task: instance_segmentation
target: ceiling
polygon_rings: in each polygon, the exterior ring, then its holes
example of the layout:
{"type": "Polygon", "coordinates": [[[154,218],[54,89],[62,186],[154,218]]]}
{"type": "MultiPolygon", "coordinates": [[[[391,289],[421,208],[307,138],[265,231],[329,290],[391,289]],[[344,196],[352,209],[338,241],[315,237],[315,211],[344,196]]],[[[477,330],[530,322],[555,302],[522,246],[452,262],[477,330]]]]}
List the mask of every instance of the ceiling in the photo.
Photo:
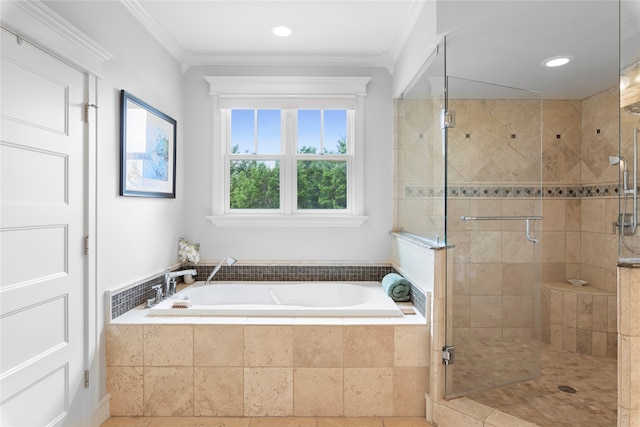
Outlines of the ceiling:
{"type": "MultiPolygon", "coordinates": [[[[262,65],[266,64],[348,66],[382,66],[391,71],[422,11],[433,10],[433,2],[418,0],[221,0],[180,1],[121,0],[123,5],[187,68],[194,65],[237,64],[262,65]],[[277,38],[270,31],[276,25],[288,25],[294,32],[289,38],[277,38]]],[[[618,0],[533,0],[527,1],[439,0],[436,5],[437,28],[432,32],[447,36],[447,74],[460,77],[541,91],[546,98],[581,99],[617,85],[619,72],[618,0]],[[575,59],[563,68],[545,69],[539,65],[542,60],[557,55],[571,55],[575,59]]],[[[623,26],[640,27],[638,17],[623,17],[623,26]]]]}

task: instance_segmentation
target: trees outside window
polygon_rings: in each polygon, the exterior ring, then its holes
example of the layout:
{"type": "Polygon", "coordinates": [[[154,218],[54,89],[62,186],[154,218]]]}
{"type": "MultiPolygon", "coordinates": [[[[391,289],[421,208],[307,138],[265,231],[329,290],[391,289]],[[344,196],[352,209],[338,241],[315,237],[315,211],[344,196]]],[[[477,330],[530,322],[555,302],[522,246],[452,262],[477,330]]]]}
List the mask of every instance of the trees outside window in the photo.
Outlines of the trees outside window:
{"type": "Polygon", "coordinates": [[[226,159],[229,171],[228,178],[229,210],[255,211],[268,210],[281,210],[284,202],[292,204],[293,210],[306,211],[314,210],[345,211],[349,205],[349,165],[351,158],[348,139],[349,115],[348,110],[259,110],[235,109],[228,112],[230,134],[227,141],[229,153],[226,159]],[[287,177],[291,177],[292,185],[282,185],[287,177]],[[289,134],[281,129],[296,129],[289,134]],[[291,187],[291,195],[286,192],[287,187],[291,187]]]}

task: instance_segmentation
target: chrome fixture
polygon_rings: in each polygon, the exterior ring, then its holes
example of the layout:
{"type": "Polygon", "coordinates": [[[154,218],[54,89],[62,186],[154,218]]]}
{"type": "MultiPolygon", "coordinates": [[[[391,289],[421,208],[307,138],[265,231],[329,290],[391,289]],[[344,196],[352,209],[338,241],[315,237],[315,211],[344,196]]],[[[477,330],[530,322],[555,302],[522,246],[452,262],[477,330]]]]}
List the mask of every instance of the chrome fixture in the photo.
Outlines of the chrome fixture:
{"type": "Polygon", "coordinates": [[[147,301],[146,308],[150,308],[155,305],[161,302],[163,298],[163,296],[162,285],[159,284],[151,287],[152,290],[155,291],[155,296],[152,298],[147,299],[147,301]]]}
{"type": "Polygon", "coordinates": [[[214,276],[219,270],[225,262],[225,260],[228,266],[233,266],[237,261],[235,258],[228,256],[224,258],[223,258],[214,269],[210,275],[206,278],[205,284],[209,284],[211,280],[214,276]]]}
{"type": "Polygon", "coordinates": [[[539,239],[532,237],[530,227],[530,221],[541,220],[544,218],[541,216],[533,215],[535,216],[461,216],[461,221],[489,221],[500,220],[517,221],[521,220],[526,222],[526,239],[534,244],[539,242],[539,239]]]}
{"type": "Polygon", "coordinates": [[[197,275],[197,269],[189,269],[187,270],[182,270],[171,272],[167,270],[164,274],[164,279],[165,299],[172,295],[176,293],[176,277],[183,276],[189,274],[193,276],[197,275]]]}
{"type": "Polygon", "coordinates": [[[623,191],[627,192],[628,188],[628,173],[627,162],[625,158],[623,157],[613,156],[609,156],[610,165],[612,166],[617,165],[619,164],[621,169],[623,173],[623,191]]]}
{"type": "MultiPolygon", "coordinates": [[[[629,189],[628,176],[629,174],[627,162],[623,157],[609,156],[610,165],[615,165],[619,164],[623,177],[623,205],[617,224],[624,246],[631,252],[636,254],[639,252],[629,247],[624,237],[626,235],[634,235],[638,225],[638,174],[637,170],[638,166],[638,126],[633,128],[633,185],[629,189]],[[627,213],[628,196],[633,196],[632,214],[627,213]]],[[[631,114],[640,116],[640,102],[623,107],[625,111],[631,114]]]]}

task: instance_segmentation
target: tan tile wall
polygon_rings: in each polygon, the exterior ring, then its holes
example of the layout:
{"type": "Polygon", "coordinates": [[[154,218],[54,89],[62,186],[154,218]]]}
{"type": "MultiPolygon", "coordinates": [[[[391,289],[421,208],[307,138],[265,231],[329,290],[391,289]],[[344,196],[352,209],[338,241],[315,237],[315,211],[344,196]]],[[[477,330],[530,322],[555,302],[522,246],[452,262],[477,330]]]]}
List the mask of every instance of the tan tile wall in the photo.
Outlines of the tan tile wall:
{"type": "MultiPolygon", "coordinates": [[[[529,184],[537,182],[542,168],[543,187],[592,185],[618,183],[618,169],[609,165],[608,156],[617,155],[618,127],[618,89],[612,88],[582,100],[544,100],[541,112],[539,101],[517,100],[450,100],[450,109],[456,112],[456,128],[449,128],[449,184],[472,186],[476,184],[529,184]],[[540,114],[542,114],[542,165],[539,161],[540,114]]],[[[542,210],[544,217],[542,228],[542,281],[555,281],[581,277],[597,288],[615,291],[617,254],[617,237],[611,224],[617,220],[618,204],[616,194],[606,197],[544,198],[542,210]]],[[[410,230],[442,230],[443,197],[428,197],[424,195],[406,197],[405,186],[410,184],[437,185],[442,182],[442,142],[439,127],[426,119],[434,116],[436,108],[430,101],[401,101],[396,104],[397,133],[394,153],[396,158],[395,182],[397,207],[396,224],[410,230]]],[[[534,203],[518,200],[505,205],[502,198],[449,198],[449,217],[454,219],[461,215],[486,215],[498,211],[530,214],[534,203]]],[[[504,230],[500,237],[494,230],[485,230],[491,232],[463,238],[461,244],[475,244],[469,256],[473,261],[497,262],[498,251],[491,260],[481,245],[502,245],[501,253],[513,259],[530,253],[512,252],[514,248],[504,230]]],[[[625,131],[622,136],[623,155],[631,159],[632,135],[625,131]]],[[[635,119],[629,115],[623,115],[623,125],[635,119]]],[[[454,223],[452,237],[459,237],[454,223]]],[[[521,224],[512,224],[512,231],[521,224]]]]}
{"type": "Polygon", "coordinates": [[[619,290],[620,294],[619,305],[619,317],[618,321],[620,338],[618,365],[618,427],[630,427],[640,425],[640,394],[638,390],[640,386],[640,313],[638,305],[640,298],[640,268],[626,268],[620,267],[619,272],[619,290]]]}
{"type": "MultiPolygon", "coordinates": [[[[460,336],[496,336],[513,333],[540,333],[534,327],[538,308],[526,283],[564,281],[570,278],[582,278],[591,286],[614,293],[616,289],[617,240],[612,224],[617,219],[618,202],[615,194],[605,197],[598,193],[597,197],[544,197],[542,203],[543,222],[533,224],[533,234],[543,236],[539,250],[524,239],[524,224],[520,222],[456,222],[460,216],[495,216],[540,214],[538,200],[516,197],[478,198],[448,198],[448,239],[456,245],[449,250],[448,273],[455,314],[452,327],[460,336]],[[540,261],[543,268],[539,274],[535,266],[540,261]]],[[[540,101],[512,100],[450,100],[450,109],[456,112],[456,126],[449,129],[449,185],[502,184],[525,185],[536,182],[542,169],[543,187],[572,187],[617,183],[618,169],[609,165],[608,156],[617,154],[618,125],[617,92],[615,88],[581,100],[545,100],[540,111],[540,101]],[[542,165],[539,160],[540,113],[542,117],[542,165]]],[[[436,185],[441,181],[442,145],[439,128],[431,126],[425,119],[434,116],[435,106],[429,101],[400,101],[397,107],[398,133],[395,148],[399,224],[418,229],[435,230],[442,228],[437,213],[443,210],[443,199],[438,197],[405,197],[405,186],[411,184],[436,185]]],[[[587,333],[568,330],[563,346],[586,351],[587,333]]],[[[588,333],[590,342],[599,346],[595,354],[611,353],[611,342],[597,334],[613,332],[596,329],[588,333]]],[[[562,322],[553,325],[563,329],[562,322]]]]}
{"type": "Polygon", "coordinates": [[[107,387],[111,397],[111,414],[115,416],[369,416],[424,416],[429,380],[429,327],[425,325],[374,325],[353,326],[307,325],[108,325],[107,330],[107,387]]]}
{"type": "MultiPolygon", "coordinates": [[[[461,337],[537,336],[536,324],[538,308],[532,286],[536,282],[539,273],[536,262],[540,256],[539,246],[533,244],[526,239],[525,224],[521,221],[452,221],[449,236],[455,247],[448,249],[448,280],[453,307],[453,336],[461,337]]],[[[451,216],[455,219],[461,216],[507,216],[530,215],[535,212],[534,200],[510,198],[478,199],[451,198],[450,203],[451,216]]]]}

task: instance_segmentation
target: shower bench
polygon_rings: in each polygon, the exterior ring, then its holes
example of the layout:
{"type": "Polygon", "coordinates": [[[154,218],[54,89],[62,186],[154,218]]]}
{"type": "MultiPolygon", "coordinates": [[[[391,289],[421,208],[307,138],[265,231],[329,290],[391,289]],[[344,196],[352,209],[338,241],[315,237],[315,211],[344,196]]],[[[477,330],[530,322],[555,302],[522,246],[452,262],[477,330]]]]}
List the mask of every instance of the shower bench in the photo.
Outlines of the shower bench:
{"type": "Polygon", "coordinates": [[[541,335],[543,343],[571,352],[600,357],[617,357],[617,316],[616,293],[591,286],[574,286],[566,282],[543,282],[541,290],[541,312],[542,328],[541,335]]]}

